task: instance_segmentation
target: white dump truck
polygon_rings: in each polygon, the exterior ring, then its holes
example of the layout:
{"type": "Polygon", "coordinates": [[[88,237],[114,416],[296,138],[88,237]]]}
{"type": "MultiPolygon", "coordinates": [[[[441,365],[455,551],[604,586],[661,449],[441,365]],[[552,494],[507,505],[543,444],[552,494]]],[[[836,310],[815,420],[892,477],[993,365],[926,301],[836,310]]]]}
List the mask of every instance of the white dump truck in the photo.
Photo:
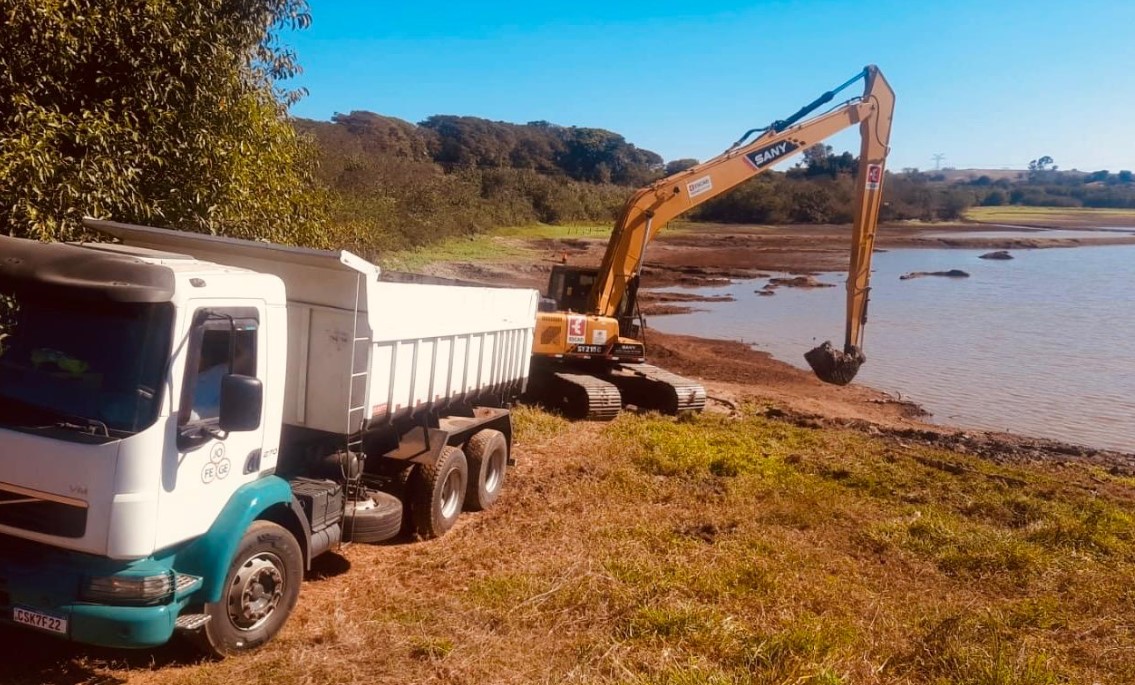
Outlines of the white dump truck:
{"type": "Polygon", "coordinates": [[[511,421],[506,405],[526,384],[538,296],[535,290],[393,282],[380,277],[379,268],[348,252],[326,252],[87,219],[87,228],[117,239],[115,243],[51,244],[0,236],[0,619],[94,646],[137,647],[159,646],[181,631],[218,656],[253,649],[276,635],[297,603],[300,582],[312,559],[345,541],[378,542],[405,530],[425,538],[443,535],[464,509],[485,509],[498,498],[511,457],[511,421]]]}

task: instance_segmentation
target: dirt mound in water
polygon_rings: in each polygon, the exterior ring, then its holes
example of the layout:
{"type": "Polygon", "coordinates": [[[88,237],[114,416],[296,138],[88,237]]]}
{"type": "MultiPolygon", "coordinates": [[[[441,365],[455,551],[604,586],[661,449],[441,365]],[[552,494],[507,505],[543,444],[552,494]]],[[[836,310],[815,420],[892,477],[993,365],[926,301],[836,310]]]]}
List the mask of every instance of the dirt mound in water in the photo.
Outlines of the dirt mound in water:
{"type": "Polygon", "coordinates": [[[835,285],[817,280],[814,276],[808,275],[790,277],[782,277],[770,278],[768,283],[760,290],[754,292],[761,294],[766,294],[780,287],[785,287],[809,289],[820,288],[828,288],[835,287],[835,285]]]}
{"type": "Polygon", "coordinates": [[[906,280],[929,276],[933,276],[953,278],[967,278],[971,275],[969,273],[959,269],[950,269],[952,270],[927,272],[911,272],[900,276],[900,280],[906,280]]]}

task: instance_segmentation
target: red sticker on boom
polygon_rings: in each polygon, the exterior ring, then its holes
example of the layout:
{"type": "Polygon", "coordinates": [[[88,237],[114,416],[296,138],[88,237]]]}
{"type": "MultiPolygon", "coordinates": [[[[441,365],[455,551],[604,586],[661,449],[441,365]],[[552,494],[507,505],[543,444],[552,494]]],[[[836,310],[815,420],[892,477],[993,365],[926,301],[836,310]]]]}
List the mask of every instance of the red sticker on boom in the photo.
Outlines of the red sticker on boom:
{"type": "Polygon", "coordinates": [[[878,164],[869,164],[867,170],[867,175],[866,190],[877,190],[879,189],[882,177],[882,165],[878,164]]]}

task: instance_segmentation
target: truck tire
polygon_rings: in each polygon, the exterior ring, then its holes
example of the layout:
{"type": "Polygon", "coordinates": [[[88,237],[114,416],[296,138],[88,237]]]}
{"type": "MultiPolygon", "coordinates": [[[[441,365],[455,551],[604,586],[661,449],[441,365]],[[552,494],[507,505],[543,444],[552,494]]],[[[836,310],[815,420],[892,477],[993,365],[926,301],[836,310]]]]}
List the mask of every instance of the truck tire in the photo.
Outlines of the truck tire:
{"type": "Polygon", "coordinates": [[[464,502],[464,509],[472,511],[481,511],[489,508],[498,498],[501,492],[507,471],[508,453],[508,445],[504,434],[497,430],[487,429],[478,432],[465,444],[465,451],[468,463],[469,477],[464,502]]]}
{"type": "Polygon", "coordinates": [[[415,530],[419,537],[426,539],[440,537],[453,526],[461,512],[468,479],[468,467],[464,452],[456,447],[448,446],[443,448],[436,462],[431,465],[420,464],[411,472],[410,489],[411,509],[415,530]]]}
{"type": "Polygon", "coordinates": [[[209,654],[219,657],[237,654],[258,648],[278,633],[295,607],[303,574],[303,560],[300,545],[287,529],[269,521],[255,521],[244,534],[227,572],[222,597],[216,602],[206,603],[203,612],[211,617],[198,634],[198,644],[209,654]]]}
{"type": "Polygon", "coordinates": [[[393,538],[401,531],[403,518],[402,502],[393,495],[377,491],[370,491],[366,500],[349,502],[347,506],[344,521],[343,536],[345,541],[364,543],[377,543],[393,538]]]}

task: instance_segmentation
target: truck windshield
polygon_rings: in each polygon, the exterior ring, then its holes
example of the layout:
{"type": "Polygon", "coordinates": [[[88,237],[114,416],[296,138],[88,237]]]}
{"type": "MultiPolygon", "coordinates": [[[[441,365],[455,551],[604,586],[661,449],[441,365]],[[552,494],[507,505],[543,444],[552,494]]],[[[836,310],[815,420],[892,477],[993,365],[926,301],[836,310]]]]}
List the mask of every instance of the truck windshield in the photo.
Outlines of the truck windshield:
{"type": "Polygon", "coordinates": [[[165,361],[168,357],[172,323],[172,305],[163,304],[107,303],[39,297],[0,288],[0,425],[28,429],[68,429],[108,438],[135,433],[154,423],[159,408],[165,361]]]}

